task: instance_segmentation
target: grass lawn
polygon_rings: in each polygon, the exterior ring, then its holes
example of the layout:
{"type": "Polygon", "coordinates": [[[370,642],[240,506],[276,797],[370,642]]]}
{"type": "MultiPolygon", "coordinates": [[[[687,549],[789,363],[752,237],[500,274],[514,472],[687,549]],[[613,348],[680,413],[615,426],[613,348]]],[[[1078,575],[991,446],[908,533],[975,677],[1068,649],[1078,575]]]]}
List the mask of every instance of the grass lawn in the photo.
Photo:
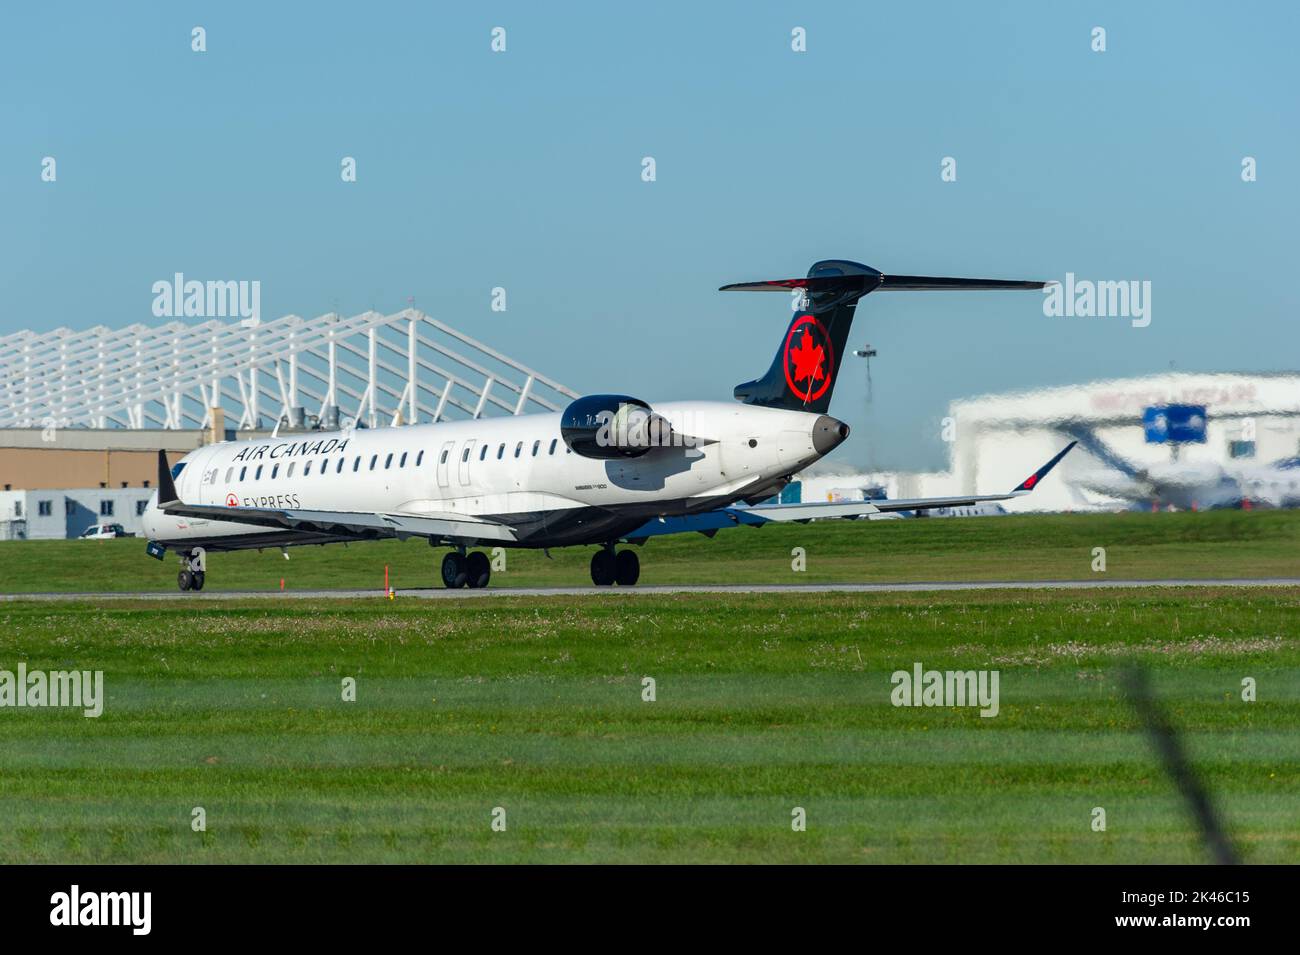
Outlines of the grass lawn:
{"type": "MultiPolygon", "coordinates": [[[[893,594],[706,594],[450,600],[152,601],[0,603],[0,669],[102,669],[108,702],[98,720],[67,710],[0,709],[0,862],[580,862],[1199,862],[1206,858],[1194,826],[1117,687],[1117,667],[1142,662],[1247,862],[1300,861],[1300,588],[893,594]],[[1001,677],[999,715],[982,719],[974,709],[893,707],[890,674],[917,663],[936,669],[996,669],[1001,677]],[[1258,701],[1241,701],[1242,678],[1257,680],[1258,701]],[[193,808],[206,810],[207,832],[191,831],[193,808]],[[794,807],[806,810],[807,832],[791,831],[794,807]],[[342,701],[342,678],[356,679],[356,702],[342,701]],[[1106,810],[1106,832],[1091,830],[1093,808],[1106,810]],[[506,831],[490,828],[495,807],[505,810],[506,831]],[[655,680],[655,702],[643,701],[643,678],[655,680]]],[[[1108,546],[1113,574],[1155,575],[1147,551],[1249,553],[1264,567],[1295,537],[1294,519],[1258,514],[949,521],[840,525],[748,532],[757,547],[778,549],[804,536],[811,578],[822,554],[850,553],[862,572],[925,578],[958,559],[924,543],[964,536],[982,553],[1004,555],[986,573],[1001,576],[1032,548],[1053,556],[1035,575],[1087,576],[1089,546],[1108,546]],[[985,537],[1003,527],[1014,531],[1015,542],[985,537]],[[1171,529],[1157,544],[1150,527],[1171,529]]],[[[692,567],[731,579],[730,558],[777,572],[781,554],[746,553],[723,536],[691,543],[692,567]]],[[[110,545],[73,542],[66,546],[151,569],[139,542],[110,545]]],[[[660,566],[685,567],[685,545],[652,543],[649,554],[684,555],[660,566]]],[[[369,545],[374,553],[430,555],[411,543],[369,545]]],[[[318,584],[343,574],[343,565],[317,565],[318,584]]],[[[1231,577],[1236,566],[1211,566],[1205,572],[1231,577]]]]}
{"type": "MultiPolygon", "coordinates": [[[[1145,514],[1031,515],[988,518],[873,521],[822,521],[809,524],[730,529],[709,540],[695,533],[654,539],[641,548],[642,584],[867,582],[933,580],[1103,579],[1093,568],[1093,548],[1106,549],[1106,575],[1122,579],[1270,577],[1300,577],[1300,510],[1145,514]],[[791,550],[799,546],[806,551],[806,572],[792,572],[791,550]]],[[[434,587],[442,551],[415,540],[292,548],[287,562],[278,549],[209,555],[206,591],[279,590],[282,577],[287,589],[382,588],[387,564],[393,585],[399,589],[434,587]]],[[[178,566],[171,555],[161,563],[145,556],[143,539],[0,542],[0,593],[175,591],[178,566]]],[[[493,574],[494,586],[587,586],[591,547],[554,550],[552,560],[537,551],[508,550],[506,571],[493,574]]]]}

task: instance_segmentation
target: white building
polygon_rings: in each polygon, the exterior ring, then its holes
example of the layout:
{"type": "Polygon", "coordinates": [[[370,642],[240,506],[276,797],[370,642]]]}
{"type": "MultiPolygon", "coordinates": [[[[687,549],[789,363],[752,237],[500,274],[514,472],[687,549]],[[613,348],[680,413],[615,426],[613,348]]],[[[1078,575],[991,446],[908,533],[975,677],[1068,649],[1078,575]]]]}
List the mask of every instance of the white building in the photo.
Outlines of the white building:
{"type": "Polygon", "coordinates": [[[142,533],[141,517],[153,492],[147,487],[112,488],[0,491],[0,540],[30,540],[76,538],[89,527],[99,524],[120,524],[127,533],[138,535],[142,533]]]}
{"type": "MultiPolygon", "coordinates": [[[[936,473],[812,473],[803,475],[803,501],[830,500],[840,489],[881,485],[893,497],[1004,493],[1084,430],[1121,459],[1139,469],[1176,466],[1211,473],[1265,465],[1300,454],[1300,373],[1173,373],[963,399],[951,403],[950,470],[936,473]],[[1142,419],[1146,410],[1180,405],[1206,408],[1205,441],[1179,444],[1150,442],[1142,419]]],[[[1134,503],[1094,491],[1095,482],[1084,479],[1112,467],[1082,446],[1074,450],[1033,495],[1005,503],[1008,511],[1053,511],[1119,508],[1134,503]]]]}

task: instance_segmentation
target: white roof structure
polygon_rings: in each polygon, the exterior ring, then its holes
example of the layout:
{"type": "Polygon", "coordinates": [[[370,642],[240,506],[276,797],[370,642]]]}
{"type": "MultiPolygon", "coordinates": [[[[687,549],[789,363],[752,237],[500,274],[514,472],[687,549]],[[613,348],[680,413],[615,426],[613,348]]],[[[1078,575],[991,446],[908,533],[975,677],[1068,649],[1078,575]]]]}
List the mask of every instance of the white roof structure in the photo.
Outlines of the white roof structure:
{"type": "Polygon", "coordinates": [[[238,428],[259,428],[264,415],[302,427],[313,413],[325,427],[335,427],[334,416],[369,426],[560,410],[578,393],[413,308],[388,315],[370,311],[347,318],[331,313],[307,320],[294,315],[250,326],[239,321],[171,322],[157,326],[138,324],[115,330],[100,325],[80,332],[62,328],[43,333],[24,331],[0,337],[0,427],[203,428],[212,424],[212,408],[219,405],[238,428]]]}
{"type": "Polygon", "coordinates": [[[1214,418],[1300,414],[1300,372],[1241,373],[1227,372],[1167,372],[1140,377],[960,399],[951,403],[952,414],[961,425],[1008,427],[1052,426],[1071,421],[1103,425],[1140,424],[1144,408],[1173,404],[1206,405],[1214,418]]]}

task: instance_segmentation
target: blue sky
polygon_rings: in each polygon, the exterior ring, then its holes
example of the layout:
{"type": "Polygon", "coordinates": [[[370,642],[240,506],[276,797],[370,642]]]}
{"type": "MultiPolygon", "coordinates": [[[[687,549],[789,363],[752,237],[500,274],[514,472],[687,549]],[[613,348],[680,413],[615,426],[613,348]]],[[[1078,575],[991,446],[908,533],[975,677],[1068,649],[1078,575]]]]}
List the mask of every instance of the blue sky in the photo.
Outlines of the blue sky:
{"type": "Polygon", "coordinates": [[[1300,367],[1295,264],[1300,142],[1294,41],[1300,19],[1294,4],[1097,3],[266,4],[226,2],[8,5],[0,23],[0,331],[153,322],[151,283],[180,271],[190,278],[261,280],[263,317],[416,306],[583,391],[621,390],[647,398],[729,398],[733,386],[766,370],[790,313],[781,297],[718,294],[723,282],[801,275],[816,258],[849,257],[889,272],[1019,278],[1149,279],[1153,322],[1139,330],[1123,319],[1045,318],[1039,293],[873,294],[860,307],[852,341],[877,347],[870,405],[862,365],[846,366],[831,410],[856,428],[840,459],[883,467],[941,467],[946,459],[938,422],[954,397],[1168,370],[1282,370],[1300,367]],[[41,158],[57,158],[58,182],[40,181],[41,158]],[[357,158],[358,182],[340,180],[341,157],[357,158]],[[490,311],[491,287],[507,288],[508,311],[490,311]],[[1257,158],[1258,182],[1241,182],[1242,157],[1257,158]],[[208,52],[191,52],[190,29],[206,28],[208,52]],[[507,52],[490,52],[492,27],[507,29],[507,52]],[[790,30],[807,29],[807,53],[791,52],[790,30]],[[942,157],[957,159],[957,182],[940,181],[942,157]],[[641,157],[656,158],[657,182],[641,181],[641,157]],[[1107,52],[1090,50],[1092,27],[1107,29],[1107,52]]]}

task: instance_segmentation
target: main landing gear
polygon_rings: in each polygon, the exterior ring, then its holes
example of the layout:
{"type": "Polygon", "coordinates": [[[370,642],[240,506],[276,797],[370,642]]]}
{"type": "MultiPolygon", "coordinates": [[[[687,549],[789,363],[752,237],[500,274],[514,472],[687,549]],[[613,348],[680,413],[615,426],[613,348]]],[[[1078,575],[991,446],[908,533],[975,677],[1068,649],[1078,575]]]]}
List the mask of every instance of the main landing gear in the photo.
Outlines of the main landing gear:
{"type": "Polygon", "coordinates": [[[444,556],[441,567],[441,576],[444,586],[449,589],[456,589],[466,587],[477,589],[486,587],[490,579],[491,565],[488,556],[479,550],[466,554],[463,550],[450,552],[444,556]]]}
{"type": "Polygon", "coordinates": [[[639,578],[639,558],[634,551],[626,549],[615,552],[615,547],[612,543],[603,547],[593,555],[590,567],[592,582],[598,586],[608,586],[616,583],[622,586],[634,586],[639,578]]]}
{"type": "Polygon", "coordinates": [[[177,577],[178,586],[181,591],[202,591],[205,581],[205,552],[203,548],[196,548],[188,553],[181,552],[180,557],[182,568],[177,577]]]}

